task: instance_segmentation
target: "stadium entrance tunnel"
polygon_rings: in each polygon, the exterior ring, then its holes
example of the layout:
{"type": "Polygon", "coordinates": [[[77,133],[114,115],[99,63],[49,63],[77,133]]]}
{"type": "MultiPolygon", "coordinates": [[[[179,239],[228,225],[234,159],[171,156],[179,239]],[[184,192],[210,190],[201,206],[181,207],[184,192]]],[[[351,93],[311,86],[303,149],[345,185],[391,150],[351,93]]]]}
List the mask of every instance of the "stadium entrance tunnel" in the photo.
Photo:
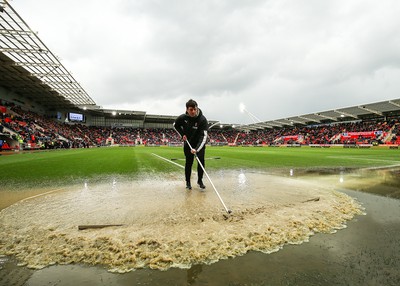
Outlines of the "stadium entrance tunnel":
{"type": "Polygon", "coordinates": [[[87,181],[61,190],[23,200],[0,211],[0,254],[15,257],[19,264],[36,270],[50,265],[79,263],[105,266],[109,271],[122,273],[141,268],[166,270],[170,268],[189,268],[193,265],[211,264],[220,260],[240,256],[252,251],[268,253],[276,252],[286,245],[306,242],[315,233],[333,233],[345,227],[346,222],[363,213],[363,207],[349,195],[336,191],[331,179],[297,178],[293,172],[286,176],[251,171],[240,170],[212,172],[213,181],[225,202],[234,212],[227,216],[210,185],[203,191],[195,186],[191,191],[185,190],[180,173],[155,178],[145,177],[133,180],[115,177],[106,182],[87,181]]]}

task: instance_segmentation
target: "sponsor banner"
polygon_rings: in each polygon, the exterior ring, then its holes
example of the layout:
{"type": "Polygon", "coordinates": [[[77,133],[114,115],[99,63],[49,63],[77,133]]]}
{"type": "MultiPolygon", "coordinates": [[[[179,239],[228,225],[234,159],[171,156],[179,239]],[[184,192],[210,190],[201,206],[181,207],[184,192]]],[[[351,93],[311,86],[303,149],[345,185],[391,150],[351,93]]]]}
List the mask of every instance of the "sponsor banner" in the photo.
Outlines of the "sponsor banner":
{"type": "Polygon", "coordinates": [[[341,134],[342,138],[358,138],[359,136],[366,137],[375,137],[380,135],[384,132],[380,131],[365,131],[363,132],[345,132],[341,134]]]}
{"type": "Polygon", "coordinates": [[[310,144],[308,145],[312,148],[330,148],[331,146],[335,146],[337,145],[325,144],[310,144]]]}
{"type": "Polygon", "coordinates": [[[288,136],[284,136],[280,137],[285,141],[292,140],[298,140],[304,137],[301,135],[289,135],[288,136]]]}

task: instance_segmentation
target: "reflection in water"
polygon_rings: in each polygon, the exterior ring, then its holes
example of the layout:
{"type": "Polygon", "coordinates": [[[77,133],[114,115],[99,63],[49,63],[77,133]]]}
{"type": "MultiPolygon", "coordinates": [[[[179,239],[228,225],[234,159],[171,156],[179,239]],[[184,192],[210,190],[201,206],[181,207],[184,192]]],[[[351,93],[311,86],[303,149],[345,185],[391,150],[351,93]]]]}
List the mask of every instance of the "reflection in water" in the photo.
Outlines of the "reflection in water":
{"type": "Polygon", "coordinates": [[[8,262],[9,258],[8,260],[8,257],[4,256],[0,256],[0,270],[3,269],[3,265],[7,262],[8,262]]]}
{"type": "Polygon", "coordinates": [[[116,190],[117,188],[117,182],[116,178],[113,178],[112,185],[112,190],[116,190]]]}
{"type": "Polygon", "coordinates": [[[187,284],[189,285],[193,285],[198,277],[199,275],[202,271],[203,266],[201,264],[197,264],[195,265],[194,265],[187,270],[187,284]]]}
{"type": "Polygon", "coordinates": [[[341,170],[331,169],[318,170],[312,169],[307,170],[296,171],[302,178],[317,181],[322,184],[329,184],[340,189],[348,189],[382,195],[400,199],[400,169],[371,169],[349,170],[339,169],[341,170]]]}
{"type": "Polygon", "coordinates": [[[339,183],[343,183],[344,181],[344,172],[342,171],[340,171],[339,179],[339,183]]]}
{"type": "Polygon", "coordinates": [[[246,183],[246,176],[243,171],[244,170],[241,170],[239,175],[238,176],[238,184],[239,188],[245,187],[246,183]]]}

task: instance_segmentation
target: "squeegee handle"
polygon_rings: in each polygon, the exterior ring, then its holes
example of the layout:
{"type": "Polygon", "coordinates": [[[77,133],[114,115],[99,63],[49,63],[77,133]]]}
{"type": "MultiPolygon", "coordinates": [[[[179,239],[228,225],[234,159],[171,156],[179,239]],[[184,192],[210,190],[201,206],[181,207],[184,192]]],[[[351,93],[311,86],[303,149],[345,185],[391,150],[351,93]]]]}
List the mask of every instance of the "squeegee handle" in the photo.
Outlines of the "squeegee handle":
{"type": "MultiPolygon", "coordinates": [[[[230,213],[229,209],[227,207],[223,201],[220,195],[210,178],[204,167],[200,161],[200,160],[196,154],[194,154],[196,158],[196,159],[203,170],[205,175],[206,175],[214,190],[218,197],[224,208],[227,213],[230,213]]],[[[191,150],[192,149],[193,149],[191,145],[187,139],[186,141],[187,143],[191,150]]]]}

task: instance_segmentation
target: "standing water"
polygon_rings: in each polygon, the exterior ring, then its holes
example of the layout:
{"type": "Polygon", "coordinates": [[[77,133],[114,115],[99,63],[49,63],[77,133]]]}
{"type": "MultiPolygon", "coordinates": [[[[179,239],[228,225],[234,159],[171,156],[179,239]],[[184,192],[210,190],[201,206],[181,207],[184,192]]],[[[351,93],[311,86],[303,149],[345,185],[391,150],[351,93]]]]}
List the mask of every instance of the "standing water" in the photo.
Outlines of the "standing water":
{"type": "Polygon", "coordinates": [[[0,235],[0,253],[8,255],[0,260],[0,282],[15,281],[8,285],[44,285],[76,285],[85,281],[86,285],[97,285],[102,281],[109,285],[333,285],[376,285],[372,282],[394,282],[399,278],[397,273],[399,253],[396,242],[399,237],[399,200],[356,192],[336,192],[338,186],[331,183],[333,176],[326,176],[321,179],[288,177],[250,172],[220,172],[213,175],[214,183],[219,186],[219,191],[225,202],[233,211],[233,215],[227,215],[210,187],[205,193],[195,189],[185,192],[181,182],[174,177],[135,181],[112,178],[110,183],[86,183],[42,196],[22,201],[3,210],[0,214],[0,224],[3,231],[0,235]],[[78,230],[79,225],[120,225],[97,229],[78,230]],[[18,271],[22,280],[16,279],[12,271],[18,271]],[[311,241],[296,247],[291,245],[307,241],[311,241]],[[15,268],[15,263],[26,266],[15,268]],[[344,229],[346,221],[349,227],[344,229]]]}

